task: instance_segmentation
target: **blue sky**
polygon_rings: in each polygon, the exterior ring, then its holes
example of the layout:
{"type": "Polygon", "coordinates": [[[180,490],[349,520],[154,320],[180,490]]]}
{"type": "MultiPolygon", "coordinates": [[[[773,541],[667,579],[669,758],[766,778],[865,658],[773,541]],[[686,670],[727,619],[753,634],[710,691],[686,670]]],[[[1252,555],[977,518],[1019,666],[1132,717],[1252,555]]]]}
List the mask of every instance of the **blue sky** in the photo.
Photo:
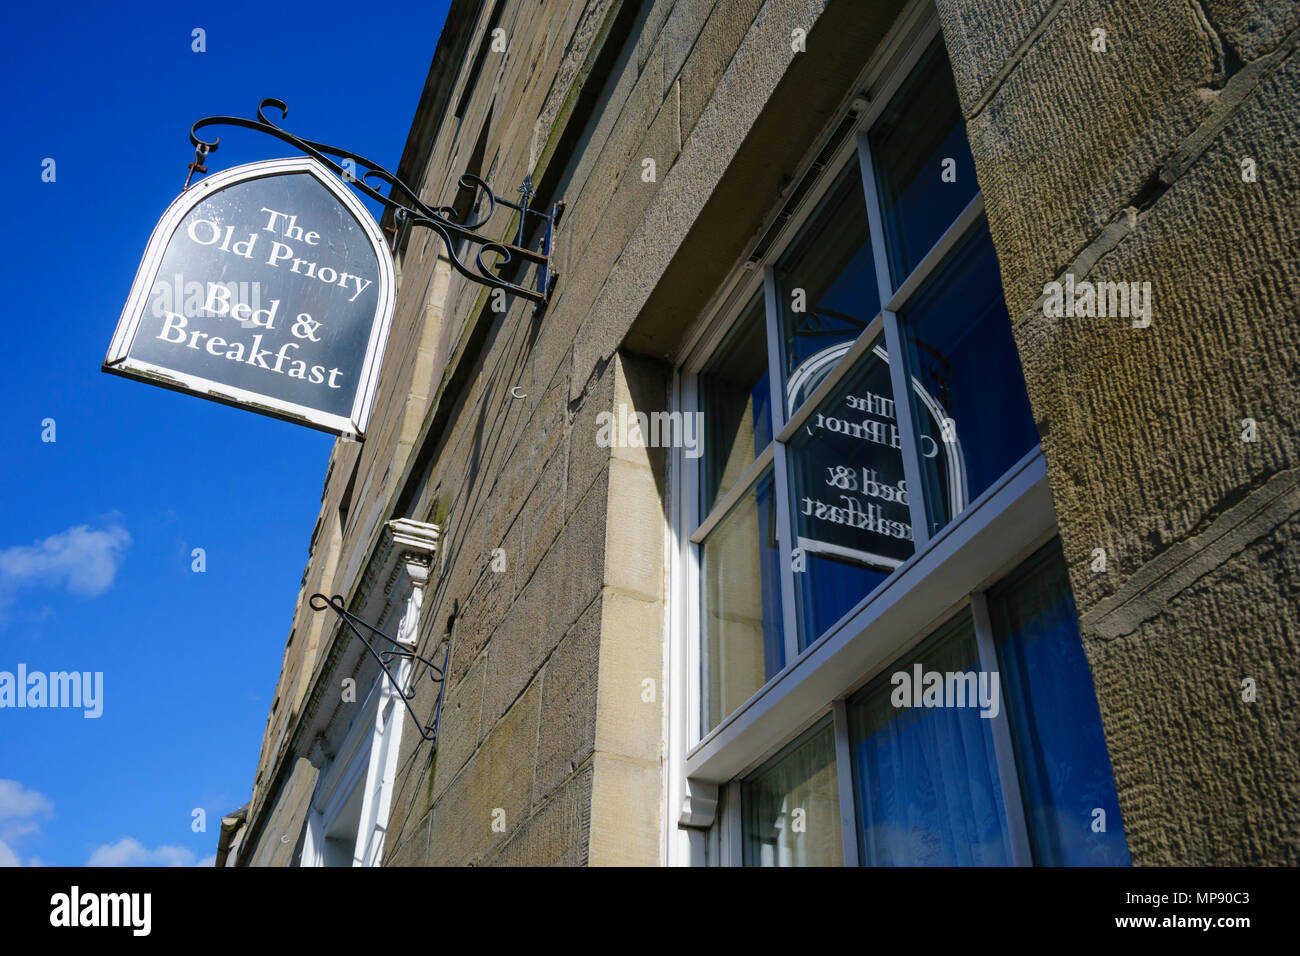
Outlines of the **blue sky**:
{"type": "MultiPolygon", "coordinates": [[[[448,0],[418,3],[210,4],[20,5],[9,10],[0,39],[4,136],[3,325],[10,364],[2,378],[4,443],[0,459],[0,671],[103,671],[103,714],[95,720],[71,710],[0,709],[0,864],[193,864],[214,854],[221,815],[247,802],[333,441],[329,435],[102,373],[99,369],[152,227],[185,182],[190,123],[211,114],[252,116],[261,97],[276,96],[291,107],[283,126],[305,137],[348,147],[395,170],[448,7],[448,0]],[[206,53],[191,51],[193,28],[206,30],[206,53]],[[191,551],[206,552],[206,573],[191,571],[191,551]],[[55,159],[55,182],[41,182],[44,159],[55,159]],[[206,832],[193,832],[194,809],[206,811],[206,832]],[[55,420],[54,443],[42,441],[44,419],[55,420]]],[[[278,140],[247,131],[225,130],[208,170],[294,153],[278,140]]]]}

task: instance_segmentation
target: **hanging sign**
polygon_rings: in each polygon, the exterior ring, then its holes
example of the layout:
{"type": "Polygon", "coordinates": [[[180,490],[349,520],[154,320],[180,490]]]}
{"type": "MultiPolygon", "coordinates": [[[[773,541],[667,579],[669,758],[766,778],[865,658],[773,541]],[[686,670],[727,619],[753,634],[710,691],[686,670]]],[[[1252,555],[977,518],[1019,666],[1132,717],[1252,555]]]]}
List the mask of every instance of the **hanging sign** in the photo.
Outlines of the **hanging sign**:
{"type": "Polygon", "coordinates": [[[103,366],[106,371],[342,435],[362,437],[366,431],[395,302],[394,265],[379,228],[360,200],[317,160],[306,157],[255,162],[218,172],[186,190],[168,208],[151,237],[103,366]]]}

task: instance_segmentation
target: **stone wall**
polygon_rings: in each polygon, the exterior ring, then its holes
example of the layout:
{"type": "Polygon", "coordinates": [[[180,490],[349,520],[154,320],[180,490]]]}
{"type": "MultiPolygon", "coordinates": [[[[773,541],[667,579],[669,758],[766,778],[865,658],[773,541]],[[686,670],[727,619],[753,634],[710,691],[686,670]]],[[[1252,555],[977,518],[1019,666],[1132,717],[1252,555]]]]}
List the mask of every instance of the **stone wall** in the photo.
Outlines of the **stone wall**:
{"type": "MultiPolygon", "coordinates": [[[[554,252],[561,279],[546,313],[536,316],[526,302],[494,315],[484,289],[453,276],[446,301],[441,382],[404,480],[419,486],[408,506],[411,516],[443,525],[440,562],[427,599],[420,646],[432,649],[451,628],[453,648],[437,759],[405,738],[386,858],[393,863],[655,863],[663,860],[664,536],[669,498],[662,450],[600,447],[598,414],[666,409],[670,365],[619,350],[686,230],[692,228],[746,136],[746,116],[758,112],[795,57],[790,42],[792,28],[814,29],[825,5],[819,0],[722,0],[631,3],[593,2],[504,7],[507,53],[500,64],[489,58],[461,123],[444,124],[429,153],[430,196],[452,188],[465,133],[488,121],[482,169],[501,190],[531,173],[543,197],[567,202],[554,252]]],[[[425,252],[412,244],[403,269],[418,270],[425,252]]],[[[851,58],[860,69],[870,51],[860,47],[851,58]]]]}
{"type": "Polygon", "coordinates": [[[1134,0],[938,0],[1034,412],[1041,432],[1056,510],[1094,676],[1132,856],[1136,864],[1295,864],[1300,858],[1300,739],[1294,714],[1300,701],[1300,608],[1296,571],[1300,370],[1296,332],[1300,304],[1300,55],[1296,51],[1300,7],[1285,0],[1185,0],[1151,3],[1134,0]],[[1048,318],[1043,307],[1044,286],[1070,272],[1079,280],[1151,283],[1152,321],[1145,329],[1124,318],[1048,318]],[[1247,678],[1256,686],[1254,702],[1243,700],[1247,678]]]}

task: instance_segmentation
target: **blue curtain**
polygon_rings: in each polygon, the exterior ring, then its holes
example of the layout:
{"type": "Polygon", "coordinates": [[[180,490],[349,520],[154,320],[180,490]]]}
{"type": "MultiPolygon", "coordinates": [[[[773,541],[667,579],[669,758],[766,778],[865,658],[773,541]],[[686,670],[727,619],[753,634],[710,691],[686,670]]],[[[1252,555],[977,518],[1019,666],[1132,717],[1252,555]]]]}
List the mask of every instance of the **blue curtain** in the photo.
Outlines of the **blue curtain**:
{"type": "Polygon", "coordinates": [[[1034,859],[1038,865],[1127,865],[1131,863],[1090,670],[1077,629],[1077,615],[1058,542],[1037,554],[988,594],[990,612],[998,646],[1003,692],[1013,738],[1034,859]]]}
{"type": "Polygon", "coordinates": [[[1009,865],[1010,853],[989,723],[976,707],[896,708],[891,701],[891,674],[901,671],[911,674],[913,663],[921,663],[924,671],[953,672],[978,671],[977,653],[969,614],[964,614],[925,642],[915,653],[897,663],[849,703],[850,729],[857,794],[860,862],[864,865],[1009,865]]]}

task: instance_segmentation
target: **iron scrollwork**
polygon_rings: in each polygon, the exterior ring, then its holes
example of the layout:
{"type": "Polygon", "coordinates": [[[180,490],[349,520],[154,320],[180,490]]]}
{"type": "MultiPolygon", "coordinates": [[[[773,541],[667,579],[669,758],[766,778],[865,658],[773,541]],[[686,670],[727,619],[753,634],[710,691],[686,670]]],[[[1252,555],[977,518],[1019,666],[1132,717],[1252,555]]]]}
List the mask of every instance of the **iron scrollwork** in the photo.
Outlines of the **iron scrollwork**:
{"type": "Polygon", "coordinates": [[[440,667],[349,612],[341,596],[328,597],[319,591],[311,596],[308,603],[314,611],[332,609],[347,626],[354,636],[360,640],[379,665],[392,686],[396,690],[424,740],[430,741],[436,749],[445,680],[445,673],[450,651],[450,635],[448,639],[443,662],[440,667]],[[431,682],[440,684],[433,723],[428,725],[422,723],[409,702],[415,697],[414,679],[410,688],[403,687],[389,667],[395,658],[406,659],[423,664],[428,670],[431,682]],[[378,651],[362,632],[362,628],[385,641],[393,647],[378,651]]]}
{"type": "Polygon", "coordinates": [[[564,209],[564,202],[554,204],[548,212],[531,207],[535,189],[529,175],[518,189],[521,199],[517,204],[495,195],[486,181],[468,172],[459,177],[458,186],[473,193],[464,222],[453,206],[428,207],[412,189],[381,165],[353,151],[298,137],[267,117],[267,108],[279,110],[282,119],[288,115],[287,103],[268,97],[258,105],[256,120],[230,116],[210,116],[199,120],[191,127],[190,140],[197,153],[189,170],[207,172],[202,163],[219,145],[220,137],[207,141],[198,136],[199,131],[214,126],[231,126],[266,133],[312,157],[365,196],[394,212],[394,250],[407,229],[425,225],[441,236],[453,269],[475,282],[515,294],[543,306],[548,301],[558,275],[549,268],[553,231],[564,209]],[[519,215],[513,243],[491,240],[478,232],[488,223],[499,204],[514,210],[519,215]],[[536,289],[502,279],[500,272],[508,263],[520,261],[537,265],[539,276],[536,289]],[[524,247],[531,226],[541,224],[544,228],[540,252],[524,247]],[[474,249],[473,267],[458,254],[458,244],[465,240],[465,258],[474,249]],[[486,199],[486,210],[480,217],[473,214],[486,199]],[[497,255],[495,262],[485,261],[485,256],[497,255]]]}

